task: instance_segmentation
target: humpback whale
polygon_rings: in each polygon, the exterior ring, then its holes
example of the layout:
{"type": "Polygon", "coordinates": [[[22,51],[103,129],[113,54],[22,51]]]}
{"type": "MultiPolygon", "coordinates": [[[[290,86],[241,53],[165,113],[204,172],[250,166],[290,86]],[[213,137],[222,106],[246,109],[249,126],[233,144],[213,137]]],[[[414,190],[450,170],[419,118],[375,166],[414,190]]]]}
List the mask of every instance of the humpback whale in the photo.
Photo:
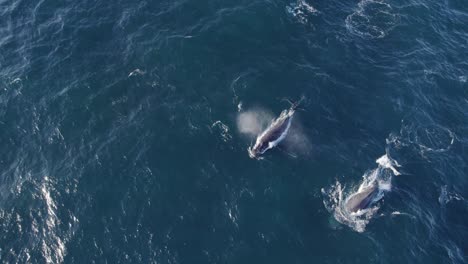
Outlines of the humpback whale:
{"type": "Polygon", "coordinates": [[[391,190],[391,180],[394,175],[401,175],[393,166],[401,167],[398,163],[386,154],[375,161],[380,165],[377,168],[371,171],[364,176],[365,180],[361,184],[358,190],[349,196],[345,201],[344,206],[347,211],[353,213],[369,208],[383,197],[386,192],[391,190]]]}
{"type": "Polygon", "coordinates": [[[268,150],[273,148],[279,144],[286,136],[288,134],[295,111],[300,103],[304,98],[303,96],[298,102],[292,104],[290,108],[282,111],[279,117],[272,120],[271,124],[257,137],[254,145],[249,147],[248,150],[249,155],[251,158],[260,159],[260,156],[268,150]]]}
{"type": "Polygon", "coordinates": [[[371,185],[358,190],[358,191],[350,196],[345,202],[345,207],[349,212],[354,213],[360,210],[366,209],[376,202],[382,198],[379,188],[378,184],[375,180],[371,185]]]}

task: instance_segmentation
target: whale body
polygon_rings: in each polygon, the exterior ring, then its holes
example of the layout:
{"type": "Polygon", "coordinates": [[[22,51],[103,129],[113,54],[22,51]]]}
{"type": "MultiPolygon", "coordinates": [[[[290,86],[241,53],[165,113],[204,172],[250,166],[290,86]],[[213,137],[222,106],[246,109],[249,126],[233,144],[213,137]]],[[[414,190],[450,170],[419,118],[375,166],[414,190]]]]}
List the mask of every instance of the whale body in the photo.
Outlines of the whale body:
{"type": "Polygon", "coordinates": [[[278,118],[272,120],[271,124],[257,137],[254,145],[249,147],[248,149],[249,157],[257,159],[261,159],[261,155],[263,155],[266,151],[275,147],[282,141],[285,139],[289,131],[293,117],[297,108],[305,98],[303,95],[299,100],[294,103],[288,100],[287,101],[291,103],[291,107],[289,109],[283,110],[278,118]]]}
{"type": "Polygon", "coordinates": [[[253,158],[260,159],[262,154],[278,145],[288,134],[295,111],[299,105],[305,98],[303,95],[300,100],[294,103],[292,103],[290,108],[282,111],[279,117],[273,120],[269,126],[257,137],[254,145],[248,148],[249,157],[253,158]]]}
{"type": "Polygon", "coordinates": [[[349,212],[353,213],[369,208],[373,204],[378,201],[381,197],[379,188],[377,183],[376,182],[351,195],[345,202],[345,207],[349,212]]]}
{"type": "Polygon", "coordinates": [[[289,130],[293,116],[295,112],[294,108],[290,108],[292,109],[282,111],[279,117],[272,122],[269,127],[258,136],[255,143],[253,147],[249,147],[248,151],[251,158],[258,158],[268,150],[278,145],[286,136],[289,130]]]}

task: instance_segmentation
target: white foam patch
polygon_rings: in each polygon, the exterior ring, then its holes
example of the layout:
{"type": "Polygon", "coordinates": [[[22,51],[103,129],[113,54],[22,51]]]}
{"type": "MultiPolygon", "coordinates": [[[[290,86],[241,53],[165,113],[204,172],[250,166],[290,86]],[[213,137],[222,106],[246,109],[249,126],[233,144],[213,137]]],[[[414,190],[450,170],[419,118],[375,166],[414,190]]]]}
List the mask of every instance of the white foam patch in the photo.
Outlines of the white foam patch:
{"type": "Polygon", "coordinates": [[[379,180],[379,189],[383,191],[391,191],[392,187],[391,182],[380,182],[379,180]]]}
{"type": "Polygon", "coordinates": [[[397,171],[395,167],[402,167],[396,161],[392,159],[386,154],[387,155],[384,155],[375,161],[377,163],[384,168],[391,169],[394,175],[399,176],[397,175],[401,175],[401,173],[397,171]]]}
{"type": "Polygon", "coordinates": [[[232,223],[237,227],[238,227],[239,211],[237,205],[235,204],[231,206],[230,207],[226,201],[225,203],[225,207],[227,211],[227,214],[232,223]]]}

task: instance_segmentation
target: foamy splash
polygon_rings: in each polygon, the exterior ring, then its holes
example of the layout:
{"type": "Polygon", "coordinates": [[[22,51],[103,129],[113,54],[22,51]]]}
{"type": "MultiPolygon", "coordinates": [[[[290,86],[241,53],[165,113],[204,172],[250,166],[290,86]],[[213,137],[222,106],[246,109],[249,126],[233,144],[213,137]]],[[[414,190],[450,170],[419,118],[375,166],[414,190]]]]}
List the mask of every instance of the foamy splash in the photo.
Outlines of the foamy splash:
{"type": "Polygon", "coordinates": [[[387,156],[389,155],[385,155],[376,160],[376,164],[377,163],[384,168],[386,168],[391,169],[394,175],[397,176],[402,174],[396,170],[398,169],[394,168],[396,167],[401,167],[401,166],[397,161],[392,159],[387,156]]]}

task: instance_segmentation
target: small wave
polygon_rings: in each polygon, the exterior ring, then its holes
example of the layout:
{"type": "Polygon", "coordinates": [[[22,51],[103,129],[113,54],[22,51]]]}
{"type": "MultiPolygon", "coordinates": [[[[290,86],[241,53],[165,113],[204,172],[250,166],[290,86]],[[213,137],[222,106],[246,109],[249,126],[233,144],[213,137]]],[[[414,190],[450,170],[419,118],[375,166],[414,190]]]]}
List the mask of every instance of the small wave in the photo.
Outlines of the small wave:
{"type": "Polygon", "coordinates": [[[364,1],[359,2],[357,10],[346,18],[345,23],[348,30],[350,32],[361,37],[371,39],[383,38],[396,26],[399,20],[399,16],[395,14],[391,6],[383,1],[362,0],[364,1]]]}
{"type": "Polygon", "coordinates": [[[214,127],[218,127],[221,131],[221,135],[223,139],[223,141],[227,142],[228,141],[232,139],[232,137],[229,132],[229,127],[223,123],[219,120],[215,122],[214,122],[211,127],[214,128],[214,127]]]}
{"type": "Polygon", "coordinates": [[[413,219],[417,218],[415,216],[408,213],[397,211],[395,211],[391,213],[391,216],[406,216],[412,219],[413,219]]]}
{"type": "Polygon", "coordinates": [[[454,192],[450,192],[447,185],[445,185],[441,187],[441,189],[440,194],[438,200],[441,205],[445,205],[452,201],[452,200],[463,201],[464,201],[464,198],[460,195],[454,192]]]}
{"type": "Polygon", "coordinates": [[[248,70],[246,71],[241,73],[231,82],[230,87],[232,91],[233,95],[233,104],[237,104],[239,112],[241,110],[239,106],[243,106],[242,105],[241,99],[242,95],[248,87],[249,79],[249,78],[256,72],[252,70],[248,70]]]}
{"type": "Polygon", "coordinates": [[[242,107],[243,105],[242,101],[240,101],[237,106],[238,110],[238,112],[241,112],[242,111],[242,107]]]}
{"type": "Polygon", "coordinates": [[[137,68],[138,69],[136,69],[129,73],[128,77],[140,75],[144,75],[146,72],[141,70],[137,68]]]}
{"type": "Polygon", "coordinates": [[[231,206],[229,206],[227,202],[224,203],[227,213],[227,214],[231,222],[237,227],[238,227],[239,211],[237,205],[235,204],[231,206]]]}
{"type": "Polygon", "coordinates": [[[309,20],[309,15],[314,14],[318,12],[314,7],[310,5],[304,0],[299,0],[294,3],[292,3],[286,7],[286,11],[294,17],[301,23],[303,24],[307,24],[309,20]]]}
{"type": "Polygon", "coordinates": [[[22,82],[22,79],[20,78],[16,78],[10,82],[10,86],[12,84],[17,84],[22,82]]]}

